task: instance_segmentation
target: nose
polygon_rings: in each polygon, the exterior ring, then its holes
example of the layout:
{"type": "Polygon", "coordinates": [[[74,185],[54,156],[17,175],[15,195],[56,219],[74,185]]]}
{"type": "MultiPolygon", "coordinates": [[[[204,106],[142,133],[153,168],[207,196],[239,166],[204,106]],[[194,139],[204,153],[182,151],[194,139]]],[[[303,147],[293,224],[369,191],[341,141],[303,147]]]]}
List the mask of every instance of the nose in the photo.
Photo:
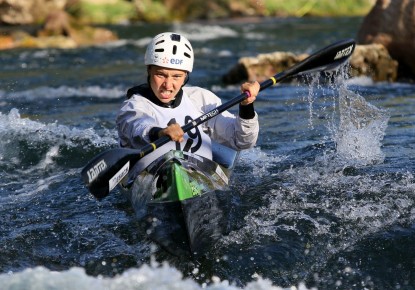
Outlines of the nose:
{"type": "Polygon", "coordinates": [[[173,85],[174,81],[172,77],[166,77],[163,84],[165,88],[171,88],[173,85]]]}

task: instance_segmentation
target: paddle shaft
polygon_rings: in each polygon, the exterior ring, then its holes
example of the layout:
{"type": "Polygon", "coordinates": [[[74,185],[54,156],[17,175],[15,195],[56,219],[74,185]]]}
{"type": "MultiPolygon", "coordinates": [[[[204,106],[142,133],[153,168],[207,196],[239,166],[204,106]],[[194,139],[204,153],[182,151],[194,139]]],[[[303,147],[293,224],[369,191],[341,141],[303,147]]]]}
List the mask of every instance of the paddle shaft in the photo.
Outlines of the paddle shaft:
{"type": "MultiPolygon", "coordinates": [[[[261,91],[286,79],[297,75],[313,71],[322,71],[336,68],[342,63],[349,58],[355,47],[355,42],[351,39],[347,39],[333,44],[313,54],[301,62],[286,70],[277,74],[260,84],[260,91],[261,91]]],[[[186,133],[199,125],[220,114],[247,98],[248,94],[245,92],[227,102],[208,112],[194,120],[182,126],[182,130],[186,133]]],[[[154,142],[143,147],[140,153],[141,158],[145,156],[171,140],[168,136],[163,136],[154,142]]]]}
{"type": "MultiPolygon", "coordinates": [[[[333,44],[313,54],[301,62],[286,70],[277,74],[260,84],[260,91],[261,91],[286,79],[306,72],[327,70],[335,68],[349,58],[355,47],[355,42],[351,39],[347,39],[333,44]]],[[[199,125],[220,114],[247,98],[249,95],[245,92],[192,121],[182,126],[182,130],[186,133],[199,125]]],[[[169,142],[170,138],[168,136],[164,136],[154,142],[142,148],[140,155],[142,157],[150,153],[159,147],[169,142]]]]}
{"type": "MultiPolygon", "coordinates": [[[[93,195],[98,198],[105,197],[109,192],[128,172],[131,167],[138,161],[158,148],[171,141],[170,137],[164,136],[155,141],[146,145],[139,149],[117,148],[106,151],[98,155],[84,167],[81,174],[85,183],[93,195]]],[[[353,39],[346,39],[330,45],[311,55],[307,58],[288,69],[275,75],[269,79],[260,84],[260,91],[286,79],[299,75],[311,72],[324,71],[334,69],[347,60],[355,49],[355,43],[353,39]]],[[[182,130],[186,133],[196,127],[241,102],[248,97],[248,93],[244,92],[238,96],[182,126],[182,130]]]]}

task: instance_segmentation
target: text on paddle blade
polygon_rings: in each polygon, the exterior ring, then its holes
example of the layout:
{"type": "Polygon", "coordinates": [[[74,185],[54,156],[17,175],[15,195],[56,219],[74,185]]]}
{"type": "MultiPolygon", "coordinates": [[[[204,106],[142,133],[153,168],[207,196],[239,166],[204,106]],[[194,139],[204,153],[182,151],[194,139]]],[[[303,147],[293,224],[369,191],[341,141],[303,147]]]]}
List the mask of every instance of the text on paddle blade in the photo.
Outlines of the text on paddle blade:
{"type": "Polygon", "coordinates": [[[335,57],[334,56],[334,60],[344,57],[348,56],[352,53],[354,45],[355,44],[353,44],[348,47],[342,50],[338,51],[335,57]]]}
{"type": "Polygon", "coordinates": [[[104,160],[100,160],[97,164],[87,171],[88,176],[89,180],[89,183],[91,183],[97,178],[100,173],[104,171],[107,167],[107,165],[104,160]]]}

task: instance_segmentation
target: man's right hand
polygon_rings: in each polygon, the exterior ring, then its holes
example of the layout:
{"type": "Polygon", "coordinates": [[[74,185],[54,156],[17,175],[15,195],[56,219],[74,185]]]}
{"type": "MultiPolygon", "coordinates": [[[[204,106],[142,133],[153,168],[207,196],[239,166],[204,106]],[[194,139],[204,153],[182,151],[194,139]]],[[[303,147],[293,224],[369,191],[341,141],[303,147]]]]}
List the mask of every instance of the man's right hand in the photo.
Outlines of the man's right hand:
{"type": "Polygon", "coordinates": [[[179,142],[183,142],[184,140],[184,132],[179,124],[175,123],[159,131],[159,137],[165,136],[169,136],[172,141],[179,142]]]}

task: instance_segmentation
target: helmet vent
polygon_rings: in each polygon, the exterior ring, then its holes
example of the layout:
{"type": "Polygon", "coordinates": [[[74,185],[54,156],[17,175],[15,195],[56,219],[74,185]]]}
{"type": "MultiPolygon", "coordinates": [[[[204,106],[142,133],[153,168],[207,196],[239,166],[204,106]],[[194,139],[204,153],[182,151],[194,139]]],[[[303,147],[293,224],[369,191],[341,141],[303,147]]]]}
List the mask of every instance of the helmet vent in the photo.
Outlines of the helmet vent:
{"type": "Polygon", "coordinates": [[[157,45],[164,42],[166,40],[161,40],[157,42],[154,44],[157,45]]]}
{"type": "Polygon", "coordinates": [[[185,51],[184,55],[188,58],[191,58],[191,56],[187,53],[185,51]]]}
{"type": "Polygon", "coordinates": [[[155,49],[155,52],[164,52],[164,49],[162,48],[158,48],[160,49],[155,49]]]}
{"type": "Polygon", "coordinates": [[[191,51],[192,51],[191,47],[187,44],[185,44],[186,47],[191,51]]]}
{"type": "Polygon", "coordinates": [[[177,51],[177,47],[175,44],[173,47],[173,53],[172,51],[173,55],[175,55],[177,51]]]}
{"type": "Polygon", "coordinates": [[[171,34],[171,40],[174,41],[180,42],[181,37],[179,36],[181,35],[175,34],[171,34]]]}

